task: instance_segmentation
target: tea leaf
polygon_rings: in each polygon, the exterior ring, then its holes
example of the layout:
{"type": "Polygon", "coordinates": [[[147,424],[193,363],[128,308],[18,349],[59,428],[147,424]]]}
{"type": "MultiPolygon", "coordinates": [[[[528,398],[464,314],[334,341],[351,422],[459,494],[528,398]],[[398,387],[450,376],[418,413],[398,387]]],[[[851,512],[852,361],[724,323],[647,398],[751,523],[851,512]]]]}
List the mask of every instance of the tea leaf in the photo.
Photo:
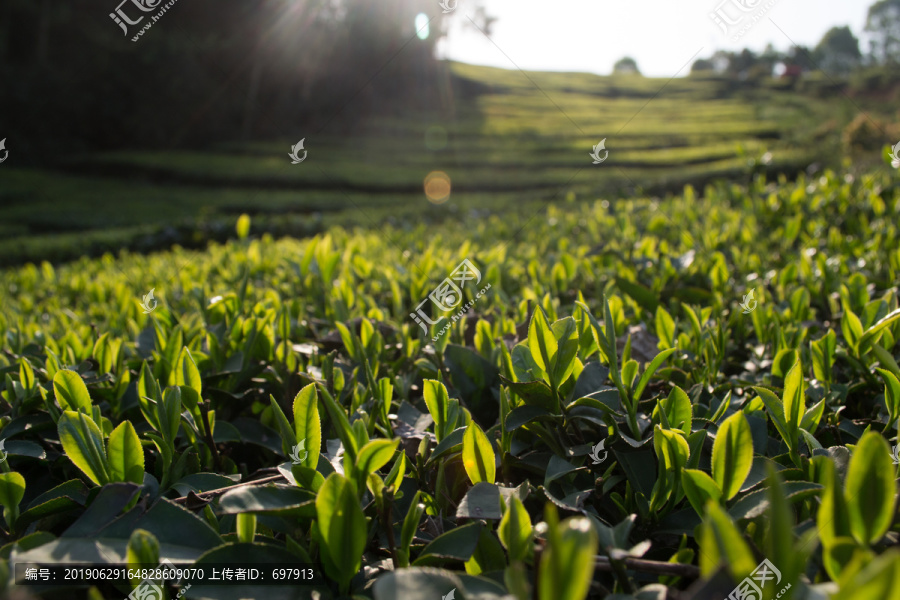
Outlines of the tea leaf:
{"type": "Polygon", "coordinates": [[[491,445],[481,428],[473,421],[466,430],[463,440],[463,449],[462,454],[464,467],[471,481],[474,485],[480,482],[495,483],[495,456],[491,445]]]}
{"type": "Polygon", "coordinates": [[[723,422],[719,429],[713,446],[712,465],[712,473],[713,479],[722,493],[725,500],[729,500],[737,494],[750,471],[753,460],[753,442],[750,427],[742,412],[737,412],[723,422]]]}

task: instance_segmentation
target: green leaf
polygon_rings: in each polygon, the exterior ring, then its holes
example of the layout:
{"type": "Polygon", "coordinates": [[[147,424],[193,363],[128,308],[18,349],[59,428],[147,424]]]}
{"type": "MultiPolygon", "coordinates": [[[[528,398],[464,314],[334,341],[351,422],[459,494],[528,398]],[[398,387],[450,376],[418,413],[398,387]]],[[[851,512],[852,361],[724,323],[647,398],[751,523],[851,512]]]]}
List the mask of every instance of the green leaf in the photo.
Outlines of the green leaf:
{"type": "Polygon", "coordinates": [[[405,451],[401,451],[399,454],[397,459],[384,481],[385,487],[394,486],[394,490],[398,489],[403,480],[406,470],[406,464],[407,460],[405,451]]]}
{"type": "Polygon", "coordinates": [[[399,439],[391,440],[377,439],[369,442],[360,449],[357,459],[357,468],[363,481],[372,473],[376,472],[390,461],[396,451],[400,441],[399,439]]]}
{"type": "Polygon", "coordinates": [[[367,525],[365,517],[357,499],[355,487],[348,479],[337,473],[333,473],[326,480],[320,489],[316,500],[317,524],[329,556],[338,570],[337,576],[343,593],[348,592],[350,580],[360,570],[362,554],[365,548],[367,525]]]}
{"type": "MultiPolygon", "coordinates": [[[[841,321],[841,328],[845,339],[849,346],[854,350],[858,349],[858,344],[863,334],[863,329],[861,321],[858,317],[847,304],[843,304],[843,315],[841,321]]],[[[860,356],[863,353],[859,352],[860,356]]]]}
{"type": "Polygon", "coordinates": [[[20,474],[15,472],[0,473],[0,503],[8,513],[17,514],[18,507],[24,496],[26,483],[24,477],[20,474]]]}
{"type": "Polygon", "coordinates": [[[86,386],[83,380],[79,374],[70,370],[59,370],[53,378],[53,386],[56,397],[63,410],[81,411],[91,414],[91,400],[86,386]]]}
{"type": "Polygon", "coordinates": [[[250,229],[251,221],[250,217],[246,214],[241,214],[236,223],[236,231],[238,238],[242,240],[247,238],[250,229]]]}
{"type": "Polygon", "coordinates": [[[577,324],[572,317],[567,317],[554,323],[551,329],[557,341],[557,351],[552,362],[551,379],[557,387],[561,386],[571,375],[575,367],[579,343],[577,324]]]}
{"type": "Polygon", "coordinates": [[[294,431],[296,440],[305,440],[305,447],[307,455],[300,465],[312,469],[316,468],[321,450],[321,423],[318,408],[318,397],[315,384],[311,383],[300,390],[294,398],[293,405],[294,431]]]}
{"type": "MultiPolygon", "coordinates": [[[[643,373],[634,389],[633,397],[636,401],[640,399],[641,395],[653,376],[665,360],[675,352],[675,349],[670,348],[659,353],[651,362],[643,373]]],[[[690,433],[690,420],[688,420],[686,433],[690,433]]]]}
{"type": "Polygon", "coordinates": [[[525,405],[512,410],[505,419],[505,430],[509,432],[514,431],[534,420],[539,419],[552,419],[552,414],[547,410],[538,406],[534,406],[525,405]]]}
{"type": "Polygon", "coordinates": [[[543,381],[538,380],[536,381],[514,382],[501,377],[501,380],[527,405],[531,407],[541,408],[552,414],[558,414],[561,412],[558,397],[548,384],[543,381]]]}
{"type": "Polygon", "coordinates": [[[656,335],[660,340],[663,349],[672,348],[675,336],[675,323],[670,314],[661,305],[657,307],[655,315],[655,325],[656,335]]]}
{"type": "Polygon", "coordinates": [[[97,485],[104,485],[110,482],[110,476],[107,466],[107,458],[103,443],[103,437],[97,425],[90,419],[85,417],[83,413],[67,410],[60,417],[58,424],[58,434],[65,453],[74,464],[97,485]]]}
{"type": "Polygon", "coordinates": [[[514,493],[507,498],[507,508],[501,520],[498,530],[498,534],[501,542],[508,552],[511,561],[519,560],[523,561],[527,560],[532,550],[533,529],[530,517],[519,498],[514,493]]]}
{"type": "Polygon", "coordinates": [[[425,546],[420,555],[413,564],[420,565],[434,564],[436,559],[446,559],[464,561],[468,561],[473,554],[478,543],[482,526],[481,522],[474,522],[452,529],[440,535],[425,546]]]}
{"type": "Polygon", "coordinates": [[[687,394],[679,387],[675,386],[664,401],[659,402],[658,406],[654,409],[653,418],[658,420],[660,416],[659,413],[661,407],[670,426],[681,429],[687,435],[691,435],[692,413],[692,406],[691,401],[687,394]]]}
{"type": "MultiPolygon", "coordinates": [[[[794,539],[794,514],[780,477],[772,464],[767,464],[769,509],[767,512],[768,528],[765,547],[767,556],[773,563],[778,565],[782,573],[788,581],[794,580],[806,559],[797,559],[803,554],[804,548],[795,548],[794,539]]],[[[777,593],[778,589],[771,589],[764,584],[762,587],[769,597],[777,593]]],[[[776,582],[769,582],[770,587],[776,582]]]]}
{"type": "Polygon", "coordinates": [[[306,517],[316,517],[316,507],[309,504],[316,499],[316,494],[308,490],[289,485],[267,484],[268,485],[235,487],[221,496],[219,500],[219,508],[223,514],[238,514],[243,513],[266,514],[281,516],[306,517]]]}
{"type": "Polygon", "coordinates": [[[836,335],[834,331],[829,329],[828,333],[818,340],[811,342],[811,354],[812,358],[814,375],[817,380],[827,383],[833,382],[833,377],[832,368],[834,361],[836,346],[836,335]]]}
{"type": "Polygon", "coordinates": [[[604,298],[604,316],[606,327],[601,326],[585,304],[579,300],[575,303],[582,308],[590,321],[595,342],[609,363],[609,374],[619,391],[623,402],[628,402],[626,390],[622,384],[622,379],[619,371],[614,323],[608,299],[604,298]]]}
{"type": "Polygon", "coordinates": [[[616,286],[629,296],[640,306],[649,313],[654,313],[659,307],[659,301],[656,294],[653,291],[642,284],[625,279],[621,277],[615,277],[616,286]]]}
{"type": "Polygon", "coordinates": [[[450,595],[451,591],[456,590],[453,600],[465,600],[470,597],[463,594],[464,584],[457,574],[451,571],[429,568],[412,567],[388,572],[378,578],[373,587],[375,600],[440,600],[450,595]]]}
{"type": "Polygon", "coordinates": [[[872,348],[873,353],[874,353],[883,367],[891,372],[900,380],[900,366],[890,353],[878,343],[873,343],[872,348]]]}
{"type": "Polygon", "coordinates": [[[87,488],[81,480],[73,479],[59,485],[32,500],[16,521],[15,529],[20,531],[33,522],[53,515],[70,511],[84,506],[88,498],[87,488]]]}
{"type": "Polygon", "coordinates": [[[682,480],[686,495],[691,505],[699,516],[703,516],[705,506],[711,501],[719,503],[722,497],[722,491],[713,479],[709,475],[702,471],[693,469],[684,469],[682,480]]]}
{"type": "Polygon", "coordinates": [[[496,474],[495,463],[495,456],[491,444],[479,426],[473,421],[466,430],[463,440],[463,449],[462,454],[464,468],[469,477],[470,481],[474,484],[481,482],[494,483],[496,474]]]}
{"type": "Polygon", "coordinates": [[[189,350],[186,346],[182,348],[178,361],[178,367],[175,372],[175,386],[186,386],[195,390],[198,395],[202,395],[202,380],[198,369],[189,350]]]}
{"type": "Polygon", "coordinates": [[[783,405],[784,417],[791,439],[794,449],[796,446],[797,438],[803,417],[806,410],[803,375],[799,359],[787,374],[783,395],[783,405]]]}
{"type": "Polygon", "coordinates": [[[594,571],[594,559],[598,546],[597,534],[588,519],[584,517],[573,517],[558,525],[554,517],[546,518],[549,529],[548,543],[542,554],[539,567],[538,596],[539,600],[557,600],[561,598],[581,599],[587,597],[594,571]]]}
{"type": "MultiPolygon", "coordinates": [[[[158,565],[160,561],[158,540],[153,534],[143,529],[136,529],[129,538],[126,551],[126,561],[129,569],[134,569],[149,568],[158,565]]],[[[136,577],[131,579],[132,586],[136,586],[141,583],[141,577],[136,577]]]]}
{"type": "MultiPolygon", "coordinates": [[[[821,501],[817,516],[819,535],[823,546],[826,550],[835,544],[837,540],[850,538],[851,534],[849,515],[841,484],[838,478],[833,460],[826,458],[822,478],[824,488],[821,495],[821,501]]],[[[825,566],[830,576],[835,580],[839,574],[837,567],[833,562],[826,561],[825,566]]]]}
{"type": "Polygon", "coordinates": [[[501,510],[500,489],[497,485],[485,482],[481,482],[474,485],[466,494],[460,502],[456,512],[456,519],[483,519],[500,520],[502,516],[501,510]]]}
{"type": "Polygon", "coordinates": [[[335,325],[343,342],[349,356],[353,361],[357,362],[361,359],[358,355],[356,344],[354,338],[355,337],[347,327],[342,322],[336,322],[335,325]]]}
{"type": "Polygon", "coordinates": [[[735,581],[739,581],[750,574],[756,567],[757,561],[732,520],[717,503],[709,502],[706,507],[706,514],[703,521],[698,538],[698,543],[700,548],[699,559],[701,574],[705,577],[710,576],[723,565],[727,567],[735,581]]]}
{"type": "Polygon", "coordinates": [[[108,440],[108,462],[111,481],[132,482],[139,484],[143,484],[145,463],[143,449],[139,438],[132,424],[126,420],[112,431],[108,440]]]}
{"type": "Polygon", "coordinates": [[[897,419],[900,418],[900,380],[892,373],[886,369],[876,368],[885,383],[885,388],[884,395],[889,417],[889,425],[892,427],[898,427],[897,419]]]}
{"type": "Polygon", "coordinates": [[[850,459],[845,485],[845,493],[852,535],[859,543],[871,545],[880,540],[890,527],[893,518],[896,488],[890,448],[882,436],[870,430],[862,436],[850,459]]]}
{"type": "Polygon", "coordinates": [[[780,436],[792,451],[795,450],[796,446],[791,437],[786,423],[783,416],[784,410],[782,401],[770,390],[760,387],[754,387],[754,389],[762,400],[767,410],[767,413],[780,436]]]}
{"type": "Polygon", "coordinates": [[[533,359],[537,366],[544,371],[549,373],[552,366],[552,360],[557,351],[557,341],[553,333],[541,308],[537,307],[534,311],[532,317],[529,327],[527,341],[533,359]]]}
{"type": "Polygon", "coordinates": [[[500,572],[506,567],[506,559],[503,554],[503,549],[493,532],[483,528],[480,533],[479,540],[471,558],[464,565],[466,572],[470,575],[479,575],[483,573],[500,572]]]}
{"type": "Polygon", "coordinates": [[[408,567],[409,563],[409,555],[411,543],[418,528],[418,525],[426,509],[425,504],[418,501],[422,496],[422,491],[417,491],[411,503],[403,522],[400,539],[400,547],[398,550],[400,567],[408,567]]]}
{"type": "Polygon", "coordinates": [[[723,422],[719,429],[713,446],[712,463],[712,477],[724,496],[725,500],[729,500],[736,495],[751,469],[753,460],[753,442],[750,427],[742,412],[737,412],[723,422]]]}
{"type": "Polygon", "coordinates": [[[831,600],[866,600],[896,598],[900,587],[900,552],[896,547],[869,561],[865,561],[864,566],[848,580],[842,584],[839,592],[833,596],[831,600]]]}
{"type": "Polygon", "coordinates": [[[882,318],[870,327],[861,335],[858,346],[860,356],[868,350],[871,344],[877,340],[883,330],[900,319],[900,307],[882,318]]]}
{"type": "MultiPolygon", "coordinates": [[[[729,515],[736,520],[754,519],[768,513],[770,509],[770,499],[768,487],[762,488],[745,494],[736,500],[728,510],[729,515]]],[[[782,486],[783,496],[793,503],[818,496],[823,489],[821,485],[805,481],[789,481],[782,486]]]]}
{"type": "Polygon", "coordinates": [[[817,428],[825,409],[825,403],[824,399],[815,404],[806,411],[801,421],[800,428],[801,432],[807,431],[813,434],[817,428]]]}
{"type": "Polygon", "coordinates": [[[236,533],[239,542],[248,543],[252,543],[254,539],[256,531],[257,517],[251,513],[241,513],[236,515],[236,533]]]}
{"type": "Polygon", "coordinates": [[[337,403],[328,391],[324,387],[320,387],[321,395],[321,399],[327,410],[337,433],[343,444],[345,452],[351,459],[355,459],[360,446],[350,424],[346,414],[342,406],[337,403]]]}
{"type": "Polygon", "coordinates": [[[290,456],[293,447],[297,445],[297,441],[295,432],[281,408],[273,396],[270,393],[270,404],[273,416],[277,425],[282,438],[282,451],[286,456],[290,456]]]}
{"type": "Polygon", "coordinates": [[[443,383],[436,380],[425,380],[423,383],[423,394],[426,405],[435,423],[435,434],[438,444],[448,432],[447,427],[449,398],[446,388],[443,383]]]}
{"type": "Polygon", "coordinates": [[[681,480],[682,472],[689,458],[690,448],[681,430],[667,430],[656,424],[654,429],[653,442],[658,461],[658,474],[651,498],[651,510],[656,510],[660,508],[672,497],[675,503],[681,499],[681,480]]]}

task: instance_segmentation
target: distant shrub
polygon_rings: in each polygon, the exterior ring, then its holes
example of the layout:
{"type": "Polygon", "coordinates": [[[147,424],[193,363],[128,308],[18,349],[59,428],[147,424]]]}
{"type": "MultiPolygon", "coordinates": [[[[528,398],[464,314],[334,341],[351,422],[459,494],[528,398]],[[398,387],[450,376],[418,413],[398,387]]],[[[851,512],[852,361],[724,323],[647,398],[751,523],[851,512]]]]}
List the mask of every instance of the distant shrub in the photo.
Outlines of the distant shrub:
{"type": "Polygon", "coordinates": [[[861,112],[856,118],[843,129],[842,142],[845,150],[851,153],[856,153],[880,149],[886,142],[887,133],[883,123],[861,112]]]}

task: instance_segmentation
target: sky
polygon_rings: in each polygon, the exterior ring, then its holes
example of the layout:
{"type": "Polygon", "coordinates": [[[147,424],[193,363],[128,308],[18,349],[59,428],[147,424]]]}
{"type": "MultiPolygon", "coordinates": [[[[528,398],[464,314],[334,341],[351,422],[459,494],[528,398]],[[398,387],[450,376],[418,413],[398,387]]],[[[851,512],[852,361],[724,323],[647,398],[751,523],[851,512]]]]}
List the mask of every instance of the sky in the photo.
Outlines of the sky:
{"type": "Polygon", "coordinates": [[[670,77],[688,74],[693,59],[711,56],[717,49],[738,50],[747,48],[761,53],[769,42],[782,52],[794,44],[814,47],[831,27],[848,25],[861,42],[861,51],[869,50],[863,29],[868,8],[876,0],[547,0],[482,0],[488,14],[497,18],[490,40],[470,26],[466,13],[472,14],[473,0],[458,0],[447,37],[439,43],[438,52],[441,57],[464,62],[512,69],[585,72],[609,74],[617,60],[625,56],[634,57],[643,75],[655,77],[670,77]],[[710,17],[718,9],[725,18],[737,23],[725,34],[710,17]],[[751,9],[744,14],[737,5],[742,3],[751,9]],[[737,41],[730,38],[741,35],[737,41]]]}

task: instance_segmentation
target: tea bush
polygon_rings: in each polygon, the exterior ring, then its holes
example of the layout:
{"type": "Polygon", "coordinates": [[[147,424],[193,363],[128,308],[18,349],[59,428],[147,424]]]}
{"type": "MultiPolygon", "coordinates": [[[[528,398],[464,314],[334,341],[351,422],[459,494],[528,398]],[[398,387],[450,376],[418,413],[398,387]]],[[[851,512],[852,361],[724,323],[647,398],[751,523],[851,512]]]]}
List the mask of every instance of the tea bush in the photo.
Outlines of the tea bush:
{"type": "MultiPolygon", "coordinates": [[[[199,251],[110,256],[58,266],[32,264],[0,273],[3,459],[0,489],[4,520],[0,586],[12,594],[11,564],[71,561],[129,564],[305,563],[318,574],[313,584],[269,587],[191,583],[184,598],[564,599],[615,598],[724,598],[765,559],[779,574],[764,585],[764,598],[886,599],[900,594],[896,467],[891,455],[900,417],[899,198],[889,176],[827,173],[813,180],[719,184],[664,200],[636,199],[550,206],[540,215],[489,214],[475,225],[330,231],[307,240],[252,238],[243,219],[239,239],[199,251]],[[465,258],[478,272],[458,304],[474,303],[465,318],[427,311],[424,330],[411,315],[465,258]]],[[[69,588],[63,597],[122,598],[142,583],[69,588]]],[[[31,591],[50,598],[59,588],[37,586],[31,591]]]]}

